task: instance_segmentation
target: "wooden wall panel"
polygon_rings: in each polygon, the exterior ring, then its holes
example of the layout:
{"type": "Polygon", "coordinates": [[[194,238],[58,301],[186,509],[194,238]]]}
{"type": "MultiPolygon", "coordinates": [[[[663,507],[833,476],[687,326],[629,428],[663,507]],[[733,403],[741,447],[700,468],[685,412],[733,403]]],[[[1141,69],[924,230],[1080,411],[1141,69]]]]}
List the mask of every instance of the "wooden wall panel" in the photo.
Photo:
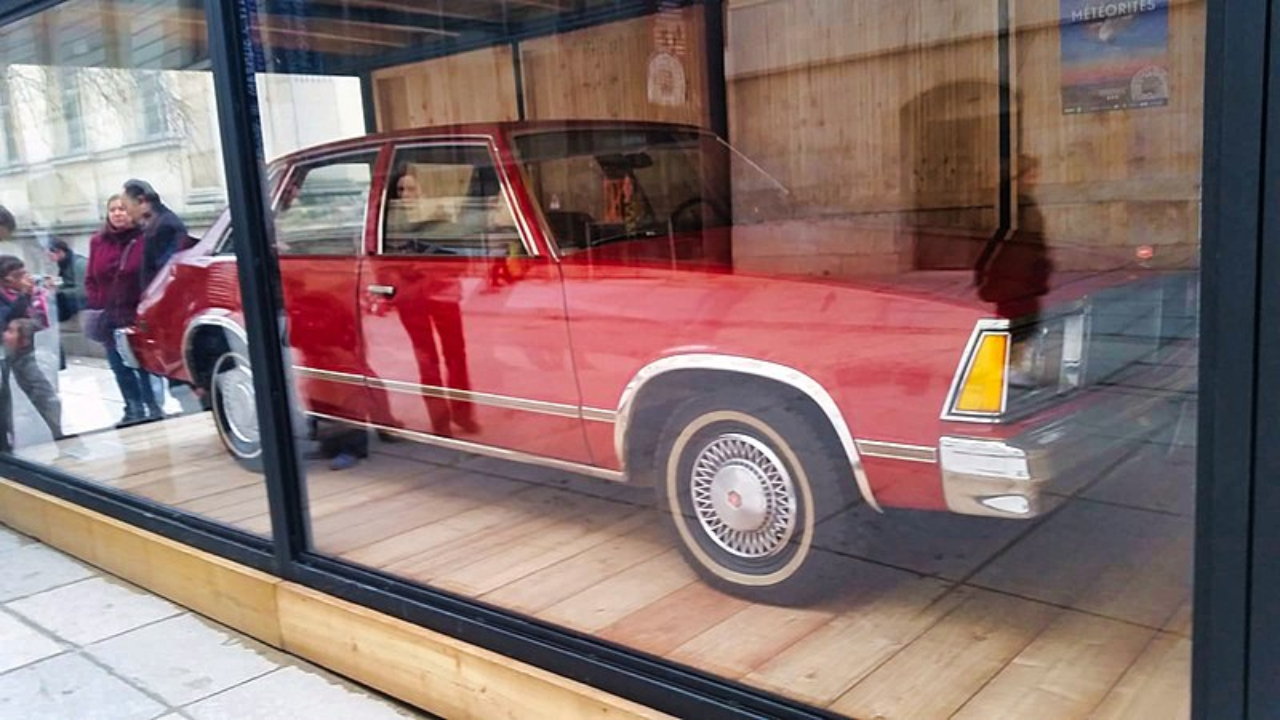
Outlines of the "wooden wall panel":
{"type": "MultiPolygon", "coordinates": [[[[978,0],[844,0],[738,0],[729,3],[727,64],[729,72],[731,142],[789,188],[800,209],[787,219],[794,232],[737,232],[734,262],[746,269],[785,267],[812,275],[845,275],[963,266],[996,226],[999,171],[999,86],[995,4],[978,0]],[[822,237],[827,254],[796,253],[796,235],[822,237]]],[[[1075,115],[1062,115],[1058,0],[1013,0],[1013,122],[1014,172],[1035,169],[1019,178],[1021,226],[1047,233],[1059,270],[1107,268],[1132,258],[1137,245],[1155,245],[1155,266],[1194,266],[1197,251],[1202,126],[1203,0],[1174,0],[1170,11],[1168,52],[1173,100],[1167,107],[1075,115]]],[[[736,188],[747,186],[735,171],[736,188]]]]}
{"type": "Polygon", "coordinates": [[[518,119],[513,57],[511,47],[503,45],[378,71],[373,74],[378,125],[381,130],[397,130],[419,127],[474,122],[508,121],[518,119]]]}
{"type": "MultiPolygon", "coordinates": [[[[986,0],[732,0],[728,6],[727,60],[731,143],[791,191],[795,209],[782,216],[795,232],[741,232],[735,242],[734,261],[745,269],[776,267],[775,262],[820,275],[873,274],[966,265],[978,245],[996,229],[1000,159],[996,5],[986,0]],[[819,238],[831,255],[797,255],[795,233],[819,238]]],[[[1202,123],[1204,0],[1172,1],[1168,50],[1172,103],[1166,107],[1074,115],[1062,114],[1058,0],[1013,0],[1013,138],[1015,172],[1035,168],[1018,179],[1019,225],[1047,233],[1059,270],[1106,268],[1131,259],[1137,245],[1155,245],[1154,266],[1193,266],[1197,255],[1202,123]]],[[[654,48],[654,16],[530,40],[520,46],[527,114],[530,119],[616,118],[705,124],[707,118],[702,9],[680,11],[687,30],[688,103],[674,107],[655,105],[647,97],[648,60],[654,48]]],[[[384,129],[517,117],[511,50],[505,46],[379,72],[375,76],[379,120],[384,129]]],[[[744,163],[734,169],[736,204],[751,204],[752,170],[744,163]]]]}
{"type": "Polygon", "coordinates": [[[687,79],[686,103],[669,106],[650,103],[648,93],[649,61],[654,50],[653,17],[645,17],[532,40],[521,45],[527,112],[529,119],[613,119],[659,121],[707,125],[704,31],[702,8],[698,6],[679,11],[686,41],[683,63],[687,79]]]}
{"type": "Polygon", "coordinates": [[[1156,253],[1150,264],[1163,267],[1194,267],[1198,253],[1203,121],[1205,5],[1199,0],[1172,2],[1169,12],[1168,63],[1171,98],[1168,106],[1098,113],[1063,115],[1060,93],[1060,47],[1056,2],[1022,0],[1017,6],[1016,28],[1019,147],[1036,164],[1034,175],[1019,184],[1027,204],[1022,209],[1024,223],[1040,224],[1055,249],[1070,244],[1080,249],[1054,253],[1058,269],[1100,269],[1132,260],[1135,246],[1152,245],[1156,253]]]}
{"type": "MultiPolygon", "coordinates": [[[[995,226],[999,173],[999,98],[994,17],[983,0],[882,2],[871,0],[835,3],[810,0],[731,3],[729,13],[730,123],[732,144],[790,189],[801,214],[789,224],[795,232],[735,232],[734,263],[745,270],[785,267],[794,272],[828,276],[890,274],[913,268],[918,227],[988,235],[995,226]],[[807,257],[796,253],[796,235],[819,237],[827,252],[807,257]]],[[[751,170],[735,168],[735,188],[748,187],[741,176],[751,170]]]]}

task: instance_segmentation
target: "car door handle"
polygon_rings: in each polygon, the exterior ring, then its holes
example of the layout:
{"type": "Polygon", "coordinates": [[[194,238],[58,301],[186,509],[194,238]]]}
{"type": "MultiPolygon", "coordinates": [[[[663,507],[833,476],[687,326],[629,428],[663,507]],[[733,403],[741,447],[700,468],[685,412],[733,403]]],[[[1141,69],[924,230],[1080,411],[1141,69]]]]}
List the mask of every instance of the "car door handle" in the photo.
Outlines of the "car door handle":
{"type": "Polygon", "coordinates": [[[396,287],[388,285],[372,284],[367,286],[368,292],[372,294],[381,295],[388,297],[393,297],[396,293],[396,287]]]}

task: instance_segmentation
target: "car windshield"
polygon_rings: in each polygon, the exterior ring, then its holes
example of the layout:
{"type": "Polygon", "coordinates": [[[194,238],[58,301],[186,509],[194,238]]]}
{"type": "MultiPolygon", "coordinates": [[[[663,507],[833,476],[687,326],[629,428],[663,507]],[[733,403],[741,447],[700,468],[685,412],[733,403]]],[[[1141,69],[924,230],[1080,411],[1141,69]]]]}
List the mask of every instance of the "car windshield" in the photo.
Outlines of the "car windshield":
{"type": "Polygon", "coordinates": [[[734,204],[739,201],[739,175],[765,194],[779,198],[787,194],[783,187],[710,133],[685,128],[613,127],[548,131],[517,135],[513,140],[517,158],[550,229],[561,249],[571,251],[615,241],[729,226],[742,218],[734,218],[734,204]],[[729,175],[735,180],[734,202],[729,202],[729,175]]]}

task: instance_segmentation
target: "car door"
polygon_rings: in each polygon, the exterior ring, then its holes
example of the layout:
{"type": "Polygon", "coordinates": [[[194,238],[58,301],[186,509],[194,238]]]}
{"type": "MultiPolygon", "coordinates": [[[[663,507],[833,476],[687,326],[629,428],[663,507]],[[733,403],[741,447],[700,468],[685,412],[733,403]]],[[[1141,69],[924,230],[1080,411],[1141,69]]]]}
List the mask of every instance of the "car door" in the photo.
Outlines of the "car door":
{"type": "Polygon", "coordinates": [[[530,454],[578,462],[590,460],[581,424],[579,397],[570,352],[560,276],[554,260],[540,253],[532,238],[521,235],[508,180],[487,140],[403,144],[395,148],[384,196],[376,245],[361,266],[363,341],[373,413],[379,424],[530,454]]]}
{"type": "Polygon", "coordinates": [[[379,150],[364,149],[297,163],[290,170],[277,196],[275,213],[277,246],[286,319],[286,338],[301,401],[311,411],[343,418],[363,419],[368,410],[357,310],[360,253],[363,247],[372,181],[379,150]]]}

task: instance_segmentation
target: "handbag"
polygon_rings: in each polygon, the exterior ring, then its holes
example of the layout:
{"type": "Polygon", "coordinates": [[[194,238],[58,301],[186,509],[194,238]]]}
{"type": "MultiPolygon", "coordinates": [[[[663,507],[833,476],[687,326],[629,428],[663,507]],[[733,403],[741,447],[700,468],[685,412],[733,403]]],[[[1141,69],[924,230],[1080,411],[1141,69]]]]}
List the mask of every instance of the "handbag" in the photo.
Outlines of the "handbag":
{"type": "Polygon", "coordinates": [[[88,339],[100,343],[106,343],[111,336],[111,332],[107,327],[105,310],[101,309],[84,309],[79,314],[82,333],[88,339]]]}

